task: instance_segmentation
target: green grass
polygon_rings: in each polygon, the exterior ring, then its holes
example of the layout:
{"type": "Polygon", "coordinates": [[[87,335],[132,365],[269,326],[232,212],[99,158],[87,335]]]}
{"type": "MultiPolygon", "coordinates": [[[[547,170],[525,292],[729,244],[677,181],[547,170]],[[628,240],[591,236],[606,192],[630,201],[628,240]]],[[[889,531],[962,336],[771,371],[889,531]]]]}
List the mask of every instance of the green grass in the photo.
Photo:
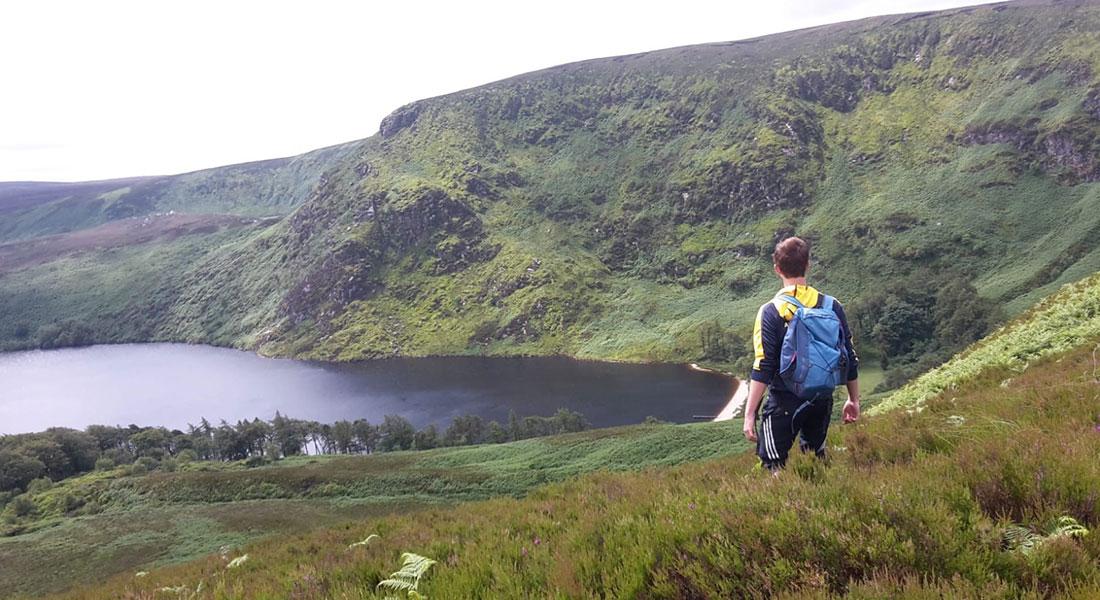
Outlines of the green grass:
{"type": "Polygon", "coordinates": [[[238,551],[250,555],[246,567],[227,571],[220,556],[158,570],[143,579],[129,574],[68,594],[69,598],[147,597],[160,586],[204,587],[198,598],[268,598],[272,597],[375,598],[374,586],[392,570],[401,552],[414,552],[439,561],[419,589],[430,597],[605,597],[628,598],[727,597],[973,598],[1092,597],[1100,592],[1100,505],[1095,492],[1100,486],[1097,386],[1092,339],[1087,345],[1041,360],[1004,387],[999,382],[1012,371],[992,366],[949,395],[929,400],[921,412],[892,411],[830,432],[830,464],[799,455],[778,479],[752,469],[755,457],[740,455],[630,473],[597,473],[542,487],[523,498],[495,500],[366,519],[352,525],[254,543],[238,551]],[[1066,515],[1093,531],[1080,538],[1057,538],[1026,554],[1003,546],[1004,536],[1020,527],[1046,534],[1066,515]],[[381,537],[365,548],[347,549],[370,533],[381,537]]]}
{"type": "Polygon", "coordinates": [[[149,505],[91,516],[66,518],[38,531],[10,538],[0,538],[0,556],[5,567],[0,573],[3,595],[34,595],[66,589],[75,584],[101,581],[107,573],[132,572],[172,564],[217,552],[223,546],[236,548],[267,535],[296,533],[322,527],[340,525],[356,519],[370,518],[400,510],[416,510],[417,503],[356,502],[329,500],[254,500],[221,504],[149,505]]]}
{"type": "MultiPolygon", "coordinates": [[[[941,366],[921,376],[874,407],[876,411],[918,407],[930,398],[956,389],[961,385],[989,370],[996,369],[1009,374],[1022,371],[1030,364],[1045,357],[1058,354],[1100,337],[1100,274],[1066,286],[1060,292],[1045,299],[1024,315],[1008,324],[941,366]]],[[[1011,376],[1004,383],[1011,383],[1011,376]]]]}
{"type": "Polygon", "coordinates": [[[32,496],[40,512],[34,521],[19,521],[21,534],[0,538],[0,589],[9,594],[37,594],[100,581],[108,574],[153,568],[207,555],[226,545],[236,548],[265,536],[296,533],[387,514],[502,496],[521,496],[542,485],[595,471],[621,471],[676,464],[739,452],[746,446],[731,423],[720,424],[652,425],[608,429],[495,445],[393,453],[359,457],[295,457],[265,467],[248,469],[241,464],[190,463],[177,472],[127,477],[124,467],[68,479],[32,496]],[[75,498],[77,509],[64,513],[65,498],[75,498]]]}

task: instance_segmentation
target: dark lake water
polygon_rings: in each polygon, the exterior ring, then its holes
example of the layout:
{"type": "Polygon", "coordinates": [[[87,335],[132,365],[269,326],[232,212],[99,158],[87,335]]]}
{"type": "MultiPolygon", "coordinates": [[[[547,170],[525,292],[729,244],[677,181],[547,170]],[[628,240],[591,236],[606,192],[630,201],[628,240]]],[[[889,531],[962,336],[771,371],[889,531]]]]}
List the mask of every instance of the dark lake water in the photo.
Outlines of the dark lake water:
{"type": "Polygon", "coordinates": [[[688,422],[697,414],[717,414],[733,394],[733,379],[679,365],[641,365],[579,361],[562,358],[495,358],[465,357],[398,359],[358,363],[326,363],[267,358],[236,350],[184,344],[130,344],[0,354],[0,434],[39,431],[52,426],[82,428],[90,424],[186,426],[204,417],[214,423],[256,417],[270,419],[277,410],[288,416],[325,422],[362,418],[378,423],[385,414],[400,414],[420,427],[432,422],[445,427],[455,415],[472,414],[506,423],[510,409],[519,416],[548,415],[563,407],[583,413],[594,427],[638,423],[650,415],[669,421],[688,422]]]}

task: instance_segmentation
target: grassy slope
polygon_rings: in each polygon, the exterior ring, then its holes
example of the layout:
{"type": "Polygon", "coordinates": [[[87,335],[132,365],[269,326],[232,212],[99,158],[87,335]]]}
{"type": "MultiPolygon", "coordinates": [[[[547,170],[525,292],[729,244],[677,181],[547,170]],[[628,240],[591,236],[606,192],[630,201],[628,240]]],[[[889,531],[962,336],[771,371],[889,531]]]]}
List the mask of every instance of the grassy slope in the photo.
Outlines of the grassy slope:
{"type": "Polygon", "coordinates": [[[602,430],[498,445],[386,454],[363,457],[305,457],[285,460],[271,467],[246,469],[239,465],[192,463],[179,472],[127,477],[119,470],[69,479],[33,497],[41,512],[35,520],[21,524],[24,534],[0,538],[0,595],[57,591],[76,584],[98,582],[106,575],[165,565],[209,554],[226,544],[234,548],[269,534],[298,532],[381,515],[492,497],[522,495],[537,486],[598,470],[631,470],[722,456],[745,448],[728,424],[656,425],[602,430]],[[63,507],[68,496],[84,506],[66,515],[63,507]]]}
{"type": "Polygon", "coordinates": [[[1059,542],[1028,558],[1000,549],[1001,530],[1010,521],[1044,532],[1057,517],[1069,514],[1091,529],[1100,524],[1100,469],[1094,459],[1100,449],[1096,348],[1100,340],[1095,305],[1099,275],[1064,290],[933,373],[896,394],[889,406],[907,406],[913,393],[924,392],[921,411],[876,412],[857,427],[835,427],[829,442],[834,457],[828,469],[799,457],[778,482],[751,472],[752,457],[715,458],[745,448],[733,423],[619,428],[499,445],[351,458],[302,458],[251,471],[236,465],[190,465],[186,472],[135,477],[98,473],[67,481],[35,497],[42,512],[26,534],[0,541],[0,553],[25,591],[55,589],[102,574],[176,562],[227,544],[236,546],[265,534],[298,531],[358,517],[357,522],[311,534],[277,538],[238,550],[251,555],[249,568],[227,574],[215,558],[157,571],[147,580],[121,575],[108,585],[73,593],[74,597],[97,598],[205,581],[206,597],[281,597],[296,590],[306,597],[365,597],[403,549],[445,559],[431,579],[428,593],[445,597],[550,595],[658,597],[809,593],[881,597],[929,594],[980,597],[1016,597],[1027,591],[1097,593],[1100,582],[1098,536],[1059,542]],[[43,579],[42,564],[66,565],[79,554],[73,549],[111,530],[92,562],[81,554],[80,566],[43,579]],[[68,494],[99,505],[96,515],[62,516],[59,507],[68,494]],[[374,531],[384,538],[374,547],[349,554],[344,547],[374,531]],[[440,508],[438,504],[526,494],[527,498],[440,508]],[[584,473],[639,469],[641,474],[584,473]],[[928,380],[949,394],[930,394],[928,380]],[[412,517],[385,516],[414,510],[412,517]]]}
{"type": "MultiPolygon", "coordinates": [[[[131,478],[99,473],[67,481],[36,497],[43,513],[26,534],[0,542],[0,551],[23,590],[41,590],[99,577],[104,572],[139,568],[184,560],[225,544],[238,545],[265,534],[298,531],[357,518],[373,523],[316,534],[326,542],[272,542],[273,552],[295,554],[296,543],[329,550],[334,537],[361,535],[361,528],[408,528],[393,547],[416,542],[439,554],[436,536],[449,537],[447,525],[425,538],[418,521],[374,521],[382,515],[456,501],[525,493],[537,485],[600,469],[629,469],[704,459],[738,449],[735,424],[623,428],[503,445],[355,458],[297,459],[264,469],[192,465],[187,472],[131,478]],[[61,517],[59,507],[66,494],[97,504],[103,513],[61,517]],[[93,541],[100,548],[91,560],[77,550],[93,541]],[[42,564],[60,565],[56,571],[42,570],[42,564]]],[[[839,471],[828,480],[902,478],[891,491],[888,527],[929,527],[928,519],[949,519],[936,526],[958,527],[961,518],[987,539],[1000,516],[1041,527],[1060,511],[1096,526],[1097,498],[1078,494],[1091,488],[1086,478],[1096,476],[1089,445],[1097,397],[1094,343],[1100,342],[1095,300],[1100,279],[1094,277],[1066,288],[987,340],[888,400],[888,406],[911,404],[910,396],[918,392],[928,410],[877,417],[856,434],[844,429],[829,443],[842,448],[839,471]],[[963,485],[960,497],[981,504],[981,514],[922,515],[914,525],[894,522],[911,494],[929,495],[913,486],[963,485]],[[1049,464],[1049,439],[1075,440],[1055,450],[1073,459],[1058,469],[1056,482],[1006,490],[997,486],[1027,484],[1015,476],[1049,464]],[[1014,464],[997,451],[1007,438],[1032,444],[1027,464],[1014,464]],[[944,482],[958,474],[945,466],[965,459],[972,467],[965,481],[944,482]],[[945,416],[962,417],[965,426],[944,425],[945,416]],[[1024,365],[1039,359],[1039,369],[1019,375],[1024,365]],[[950,397],[935,399],[934,390],[951,389],[950,397]],[[1084,455],[1086,466],[1071,462],[1084,455]]],[[[746,458],[729,463],[708,463],[678,471],[651,471],[641,478],[611,479],[611,490],[644,506],[691,498],[712,504],[711,492],[760,503],[766,498],[745,493],[746,458]]],[[[988,595],[1008,590],[989,573],[1022,585],[1062,586],[1058,569],[1081,567],[1079,550],[1069,549],[1068,566],[1020,564],[979,544],[979,548],[954,546],[944,549],[977,561],[956,583],[936,583],[944,593],[988,595]]],[[[577,502],[607,483],[603,477],[536,492],[538,500],[506,505],[510,527],[519,527],[534,501],[577,502]]],[[[508,596],[520,587],[554,581],[569,594],[592,587],[626,585],[617,573],[579,584],[552,570],[547,575],[515,574],[494,583],[508,596]]],[[[776,592],[794,582],[844,589],[844,580],[818,580],[812,558],[790,571],[756,571],[776,592]]],[[[589,520],[587,508],[551,528],[568,538],[579,556],[605,526],[589,520]]],[[[904,547],[876,550],[892,573],[917,576],[923,566],[904,547]]],[[[292,580],[260,568],[256,577],[228,585],[260,595],[292,580]]],[[[458,513],[432,513],[431,523],[484,523],[478,515],[502,510],[496,504],[458,513]]],[[[602,520],[637,522],[636,510],[617,501],[596,509],[602,520]]],[[[878,595],[894,595],[898,586],[916,588],[916,582],[885,579],[864,585],[878,595]]],[[[314,572],[307,579],[352,586],[341,565],[328,575],[314,572]]],[[[642,534],[694,544],[671,530],[643,528],[642,534]]],[[[355,587],[380,572],[355,565],[355,587]]],[[[466,528],[461,539],[491,540],[495,534],[466,528]]],[[[816,486],[823,475],[808,465],[795,465],[816,486]]],[[[343,560],[326,555],[324,565],[304,568],[326,571],[343,560]]],[[[754,543],[790,547],[793,542],[764,537],[754,543]]],[[[811,492],[798,486],[781,492],[796,497],[811,492]]],[[[469,582],[459,577],[458,595],[470,593],[469,582]]],[[[807,507],[799,519],[814,518],[820,507],[807,507]]],[[[896,531],[873,543],[896,543],[896,531]]],[[[950,561],[935,567],[939,573],[960,563],[950,561]]],[[[735,529],[739,519],[727,516],[721,521],[735,529]]],[[[850,538],[853,545],[872,543],[863,538],[850,538]]],[[[157,581],[180,578],[174,570],[157,581]]],[[[854,492],[847,487],[835,492],[846,497],[854,492]]],[[[974,509],[965,502],[951,509],[974,509]]],[[[316,594],[336,594],[323,586],[316,594]]]]}
{"type": "Polygon", "coordinates": [[[26,337],[13,336],[0,343],[0,349],[16,349],[34,344],[36,332],[50,324],[66,319],[76,319],[90,326],[96,341],[104,342],[149,341],[157,340],[202,341],[181,336],[168,336],[161,333],[165,308],[177,302],[179,280],[209,256],[243,243],[266,227],[265,222],[241,227],[219,228],[215,231],[100,250],[92,250],[66,255],[50,262],[11,273],[0,274],[0,314],[6,315],[3,324],[10,331],[25,327],[26,337]]]}
{"type": "MultiPolygon", "coordinates": [[[[896,393],[884,407],[922,405],[921,411],[877,410],[856,427],[835,427],[828,442],[834,457],[828,468],[799,456],[778,481],[752,472],[750,455],[707,460],[735,448],[737,423],[625,428],[503,445],[304,464],[300,461],[263,470],[164,475],[120,482],[121,489],[138,489],[143,503],[198,506],[201,499],[242,500],[265,496],[375,498],[391,494],[418,501],[516,494],[538,484],[606,467],[614,470],[658,466],[638,474],[594,474],[535,489],[526,499],[492,501],[401,516],[372,516],[353,525],[292,538],[277,538],[242,549],[252,557],[247,569],[226,573],[215,558],[155,572],[148,581],[120,575],[107,588],[74,593],[73,597],[96,598],[172,585],[205,583],[206,598],[283,596],[295,590],[307,597],[366,597],[402,551],[416,551],[442,560],[426,587],[430,595],[449,597],[553,595],[566,596],[662,597],[806,594],[881,597],[945,595],[953,597],[1018,597],[1027,593],[1076,593],[1085,598],[1100,591],[1100,534],[1050,544],[1028,557],[1001,549],[1003,526],[1017,522],[1043,533],[1059,516],[1070,515],[1091,529],[1100,525],[1100,487],[1097,346],[1100,342],[1099,275],[1069,286],[934,372],[896,393]],[[375,532],[383,539],[365,551],[346,552],[345,545],[375,532]],[[363,480],[364,467],[383,476],[363,480]]],[[[48,492],[94,486],[95,475],[48,492]]]]}
{"type": "MultiPolygon", "coordinates": [[[[1034,361],[1072,349],[1100,337],[1100,274],[1066,285],[1062,290],[1040,302],[1025,314],[992,334],[943,365],[919,377],[875,406],[875,411],[917,407],[929,399],[947,391],[952,391],[962,384],[988,370],[997,369],[1003,372],[1021,372],[1034,361]]],[[[1006,379],[1004,385],[1010,384],[1012,379],[1006,379]]]]}
{"type": "Polygon", "coordinates": [[[122,575],[103,585],[70,594],[73,598],[151,598],[161,586],[202,587],[201,598],[373,598],[376,583],[397,567],[399,552],[413,551],[439,560],[420,590],[431,597],[615,597],[656,598],[701,597],[1010,598],[1054,595],[1085,598],[1100,594],[1100,534],[1045,542],[1029,556],[1002,548],[1002,533],[1013,522],[1045,534],[1059,516],[1071,516],[1092,530],[1100,524],[1100,478],[1096,367],[1091,344],[1040,361],[1021,375],[995,366],[970,379],[950,396],[928,401],[921,412],[894,411],[830,433],[833,458],[828,467],[800,455],[779,479],[752,471],[753,457],[744,455],[628,474],[600,473],[541,488],[524,499],[504,499],[366,520],[352,526],[256,543],[242,550],[251,557],[243,567],[229,571],[218,557],[153,572],[147,579],[122,575]],[[365,549],[348,550],[347,545],[374,532],[382,538],[365,549]],[[1007,374],[1016,375],[1008,386],[998,385],[1007,374]]]}
{"type": "Polygon", "coordinates": [[[254,216],[283,215],[304,202],[328,165],[355,149],[353,143],[318,150],[295,157],[234,165],[176,175],[74,183],[21,182],[17,183],[0,183],[0,242],[4,242],[78,230],[123,218],[170,211],[189,213],[218,213],[254,216]]]}

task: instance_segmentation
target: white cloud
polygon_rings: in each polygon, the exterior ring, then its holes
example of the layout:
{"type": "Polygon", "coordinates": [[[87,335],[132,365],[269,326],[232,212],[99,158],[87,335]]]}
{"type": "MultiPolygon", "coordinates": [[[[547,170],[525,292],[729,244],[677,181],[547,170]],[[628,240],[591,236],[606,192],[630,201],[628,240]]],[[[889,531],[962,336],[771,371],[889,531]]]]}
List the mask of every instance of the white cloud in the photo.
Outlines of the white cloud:
{"type": "Polygon", "coordinates": [[[380,2],[128,1],[43,1],[0,4],[0,82],[0,180],[40,179],[75,180],[177,172],[292,154],[373,134],[381,118],[403,103],[566,62],[681,45],[743,38],[872,15],[935,9],[974,3],[948,0],[851,1],[774,0],[768,3],[679,1],[675,2],[610,2],[567,0],[550,3],[503,2],[380,2]]]}

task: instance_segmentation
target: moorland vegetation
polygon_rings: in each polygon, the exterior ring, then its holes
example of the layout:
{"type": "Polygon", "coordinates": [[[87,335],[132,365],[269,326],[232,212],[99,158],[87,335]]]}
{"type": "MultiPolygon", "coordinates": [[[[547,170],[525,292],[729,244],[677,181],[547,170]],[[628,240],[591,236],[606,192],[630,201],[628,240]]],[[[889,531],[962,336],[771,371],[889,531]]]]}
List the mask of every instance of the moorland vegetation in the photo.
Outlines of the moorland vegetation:
{"type": "MultiPolygon", "coordinates": [[[[219,556],[157,570],[140,579],[129,574],[65,595],[70,598],[151,597],[158,588],[180,586],[196,598],[329,597],[372,598],[406,551],[438,561],[419,583],[418,591],[431,597],[683,597],[1014,598],[1090,598],[1100,593],[1100,411],[1099,276],[1071,286],[926,377],[897,393],[921,398],[830,432],[828,461],[797,454],[779,478],[753,467],[758,459],[747,453],[625,473],[593,473],[535,489],[523,496],[365,519],[343,527],[257,542],[241,550],[250,557],[246,567],[229,571],[219,556]],[[1010,340],[1024,340],[1031,345],[1020,353],[1010,340]]],[[[722,435],[736,436],[736,421],[722,435]]],[[[695,426],[669,426],[685,433],[695,426]]]]}

